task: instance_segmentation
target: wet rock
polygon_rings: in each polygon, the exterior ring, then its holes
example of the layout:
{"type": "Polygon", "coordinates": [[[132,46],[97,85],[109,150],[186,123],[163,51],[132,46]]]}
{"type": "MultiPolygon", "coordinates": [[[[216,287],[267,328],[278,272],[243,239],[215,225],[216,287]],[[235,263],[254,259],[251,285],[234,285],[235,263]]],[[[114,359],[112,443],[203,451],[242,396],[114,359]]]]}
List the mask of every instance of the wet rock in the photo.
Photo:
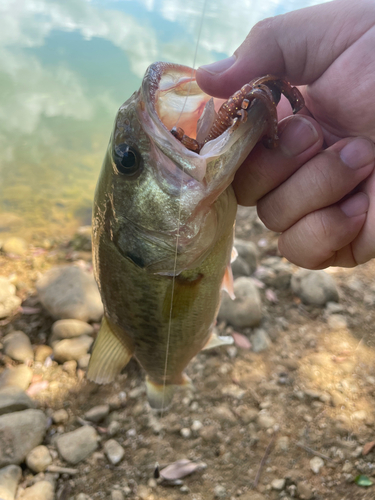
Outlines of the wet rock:
{"type": "Polygon", "coordinates": [[[25,362],[34,358],[34,354],[29,337],[25,333],[21,331],[14,331],[7,335],[3,338],[4,350],[5,354],[16,361],[25,362]]]}
{"type": "Polygon", "coordinates": [[[281,491],[284,489],[285,485],[285,479],[281,478],[282,479],[274,479],[271,483],[272,490],[273,489],[277,491],[281,491]]]}
{"type": "Polygon", "coordinates": [[[11,254],[19,256],[22,256],[26,254],[28,249],[28,246],[26,242],[23,238],[15,237],[9,237],[3,242],[2,246],[2,250],[4,253],[11,254]]]}
{"type": "Polygon", "coordinates": [[[339,330],[346,329],[348,327],[346,317],[340,314],[331,314],[328,318],[327,322],[331,330],[339,330]]]}
{"type": "Polygon", "coordinates": [[[310,461],[310,467],[312,471],[316,474],[318,474],[323,466],[324,466],[324,462],[323,459],[317,456],[314,456],[310,461]]]}
{"type": "Polygon", "coordinates": [[[3,373],[0,376],[0,387],[14,386],[24,390],[28,388],[30,384],[32,379],[33,373],[31,369],[25,365],[20,365],[15,367],[5,369],[3,373]]]}
{"type": "Polygon", "coordinates": [[[108,416],[109,412],[109,405],[105,404],[106,405],[100,405],[93,407],[84,414],[84,419],[97,423],[104,419],[108,416]]]}
{"type": "Polygon", "coordinates": [[[255,352],[260,352],[265,350],[269,348],[272,343],[267,333],[264,329],[255,329],[254,334],[250,336],[250,340],[252,345],[252,350],[255,352]]]}
{"type": "Polygon", "coordinates": [[[77,361],[85,355],[86,355],[91,346],[93,342],[93,338],[85,335],[79,337],[70,339],[65,339],[58,342],[54,344],[53,349],[53,353],[55,360],[61,363],[68,361],[73,360],[77,361]]]}
{"type": "Polygon", "coordinates": [[[52,326],[52,334],[49,342],[52,346],[54,342],[64,339],[69,339],[81,336],[82,335],[86,335],[91,336],[94,332],[94,328],[89,324],[83,321],[75,319],[63,319],[55,322],[52,326]]]}
{"type": "Polygon", "coordinates": [[[28,409],[35,407],[35,403],[24,391],[17,387],[13,386],[0,388],[0,415],[28,409]]]}
{"type": "Polygon", "coordinates": [[[60,424],[64,424],[69,421],[69,416],[68,412],[64,409],[61,409],[54,412],[53,411],[52,418],[53,422],[58,425],[60,424]]]}
{"type": "Polygon", "coordinates": [[[262,307],[260,295],[258,289],[251,278],[243,277],[234,280],[234,291],[236,299],[232,300],[227,294],[223,293],[222,300],[218,316],[220,320],[224,320],[238,328],[251,327],[258,325],[262,317],[262,307]]]}
{"type": "Polygon", "coordinates": [[[52,355],[53,351],[51,347],[46,345],[38,345],[35,349],[34,357],[36,362],[44,363],[47,358],[52,355]]]}
{"type": "Polygon", "coordinates": [[[297,485],[297,492],[301,500],[311,500],[313,497],[313,492],[311,487],[308,483],[300,481],[297,485]]]}
{"type": "Polygon", "coordinates": [[[20,411],[0,416],[0,467],[12,464],[18,464],[22,462],[30,451],[42,442],[47,426],[47,418],[41,410],[29,409],[28,410],[20,411]]]}
{"type": "MultiPolygon", "coordinates": [[[[236,238],[234,242],[234,246],[238,252],[238,256],[244,261],[246,262],[249,267],[249,275],[255,271],[257,267],[258,251],[256,245],[252,242],[247,241],[236,238]]],[[[233,264],[236,262],[234,260],[233,264]]]]}
{"type": "Polygon", "coordinates": [[[104,445],[104,451],[108,459],[112,465],[116,465],[121,461],[124,456],[125,452],[124,448],[115,440],[113,439],[109,439],[104,445]]]}
{"type": "Polygon", "coordinates": [[[71,266],[55,267],[46,272],[39,280],[36,285],[39,297],[43,305],[53,317],[64,319],[76,319],[84,321],[99,321],[103,314],[103,308],[98,289],[92,274],[89,273],[76,266],[71,266]]]}
{"type": "Polygon", "coordinates": [[[94,428],[88,425],[87,425],[60,436],[56,440],[56,445],[59,453],[64,460],[71,464],[76,464],[83,460],[96,450],[98,445],[98,435],[94,428]]]}
{"type": "Polygon", "coordinates": [[[335,280],[328,274],[324,271],[313,271],[302,269],[292,276],[291,284],[293,292],[301,299],[303,303],[319,306],[323,306],[329,302],[338,302],[339,298],[338,289],[335,280]]]}
{"type": "Polygon", "coordinates": [[[15,295],[16,291],[15,286],[8,281],[5,277],[0,276],[0,319],[10,316],[21,304],[21,299],[15,295]]]}
{"type": "Polygon", "coordinates": [[[32,471],[37,473],[45,471],[48,466],[52,463],[52,458],[49,451],[47,447],[43,445],[40,445],[35,448],[29,452],[26,458],[26,464],[32,471]]]}
{"type": "Polygon", "coordinates": [[[37,482],[33,485],[25,489],[22,493],[17,500],[54,500],[54,487],[52,483],[46,480],[42,480],[37,482]]]}
{"type": "Polygon", "coordinates": [[[16,465],[10,465],[1,469],[0,470],[0,498],[3,500],[14,500],[17,487],[22,475],[22,471],[20,467],[16,465]]]}

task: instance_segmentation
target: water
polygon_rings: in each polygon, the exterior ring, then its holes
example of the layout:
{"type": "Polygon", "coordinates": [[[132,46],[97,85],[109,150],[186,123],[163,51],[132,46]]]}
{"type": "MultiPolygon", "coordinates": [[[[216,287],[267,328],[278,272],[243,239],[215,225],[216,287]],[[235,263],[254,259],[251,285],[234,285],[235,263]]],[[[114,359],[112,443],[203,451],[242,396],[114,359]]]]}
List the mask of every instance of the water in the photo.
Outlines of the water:
{"type": "MultiPolygon", "coordinates": [[[[90,223],[93,192],[117,109],[139,86],[147,66],[154,61],[162,60],[192,65],[204,0],[59,0],[0,0],[0,239],[10,234],[19,234],[36,243],[42,238],[71,233],[78,226],[90,223]]],[[[209,63],[232,54],[254,24],[260,19],[319,2],[312,0],[231,0],[229,11],[227,0],[208,0],[198,52],[197,65],[209,63]]]]}

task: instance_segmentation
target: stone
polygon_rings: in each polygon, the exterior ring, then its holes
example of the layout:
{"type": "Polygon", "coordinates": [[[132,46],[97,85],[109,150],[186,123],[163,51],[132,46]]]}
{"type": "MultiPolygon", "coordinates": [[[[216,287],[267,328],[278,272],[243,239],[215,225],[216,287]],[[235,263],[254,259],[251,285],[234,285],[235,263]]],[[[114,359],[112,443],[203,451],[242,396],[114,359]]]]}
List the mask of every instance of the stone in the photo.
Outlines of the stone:
{"type": "Polygon", "coordinates": [[[282,478],[280,479],[274,479],[271,483],[272,490],[273,489],[277,491],[281,491],[284,489],[286,480],[282,478]]]}
{"type": "Polygon", "coordinates": [[[242,257],[238,256],[232,263],[231,265],[234,278],[236,278],[242,276],[250,276],[251,272],[250,271],[250,267],[248,264],[242,257]]]}
{"type": "Polygon", "coordinates": [[[10,465],[0,469],[0,498],[3,500],[14,500],[17,487],[22,475],[22,470],[19,466],[15,465],[10,465]]]}
{"type": "Polygon", "coordinates": [[[310,485],[307,483],[301,481],[297,483],[297,492],[301,500],[311,500],[313,497],[313,492],[310,485]]]}
{"type": "Polygon", "coordinates": [[[121,461],[124,456],[125,452],[124,448],[115,440],[113,439],[109,439],[104,445],[104,451],[108,459],[112,465],[116,465],[121,461]]]}
{"type": "MultiPolygon", "coordinates": [[[[249,267],[249,275],[255,271],[257,267],[258,253],[257,246],[252,242],[236,238],[235,238],[234,242],[234,246],[238,252],[238,256],[246,262],[249,267]]],[[[233,263],[234,264],[235,260],[233,263]]]]}
{"type": "Polygon", "coordinates": [[[19,297],[15,295],[16,291],[16,288],[9,280],[2,276],[0,276],[0,319],[5,318],[11,315],[20,305],[22,301],[19,297]]]}
{"type": "Polygon", "coordinates": [[[225,406],[220,406],[218,407],[214,407],[212,410],[212,415],[214,419],[218,420],[221,424],[225,424],[234,425],[237,423],[237,419],[230,409],[225,406]]]}
{"type": "Polygon", "coordinates": [[[290,450],[289,449],[290,440],[288,436],[281,436],[277,439],[276,444],[276,448],[282,452],[286,452],[290,450]]]}
{"type": "Polygon", "coordinates": [[[34,401],[21,389],[17,387],[11,386],[0,388],[0,415],[28,409],[36,407],[34,401]]]}
{"type": "Polygon", "coordinates": [[[65,461],[71,464],[76,464],[88,457],[92,453],[97,449],[99,437],[97,433],[93,427],[86,425],[75,430],[64,434],[60,436],[56,439],[56,445],[59,453],[65,461]]]}
{"type": "Polygon", "coordinates": [[[37,446],[42,442],[47,426],[47,418],[42,410],[32,409],[10,413],[0,416],[0,468],[10,464],[20,464],[31,450],[37,446]]]}
{"type": "Polygon", "coordinates": [[[191,437],[192,433],[191,429],[189,428],[182,428],[180,431],[181,436],[185,439],[189,439],[191,437]]]}
{"type": "Polygon", "coordinates": [[[46,359],[52,355],[53,351],[51,347],[43,344],[42,345],[38,345],[35,349],[34,358],[36,362],[44,363],[46,359]]]}
{"type": "Polygon", "coordinates": [[[28,247],[26,242],[23,238],[17,237],[9,237],[3,242],[2,246],[2,250],[4,253],[11,254],[19,256],[23,256],[27,253],[28,247]]]}
{"type": "Polygon", "coordinates": [[[346,317],[340,314],[331,314],[328,318],[327,323],[331,330],[338,330],[347,329],[347,322],[346,317]]]}
{"type": "Polygon", "coordinates": [[[330,302],[339,302],[339,295],[337,286],[335,280],[328,274],[324,271],[315,271],[300,269],[297,273],[292,276],[291,284],[293,292],[301,299],[303,303],[319,306],[323,306],[330,302]]]}
{"type": "Polygon", "coordinates": [[[68,361],[73,360],[77,361],[85,355],[86,355],[92,344],[94,340],[93,338],[85,335],[79,337],[70,339],[65,339],[58,342],[54,344],[53,349],[53,355],[55,360],[61,363],[68,361]]]}
{"type": "Polygon", "coordinates": [[[117,490],[113,489],[115,490],[111,490],[111,500],[124,500],[124,494],[121,490],[117,490]]]}
{"type": "Polygon", "coordinates": [[[18,496],[17,500],[54,500],[54,487],[51,482],[46,480],[42,480],[37,482],[31,486],[25,489],[20,496],[18,496]]]}
{"type": "Polygon", "coordinates": [[[64,339],[69,339],[81,336],[82,335],[86,335],[91,336],[94,332],[94,328],[89,324],[83,321],[75,319],[63,319],[55,322],[52,326],[52,334],[49,340],[49,342],[52,346],[54,342],[64,339]]]}
{"type": "Polygon", "coordinates": [[[261,411],[258,416],[257,422],[259,427],[266,429],[273,427],[275,425],[276,421],[272,416],[267,413],[263,413],[263,411],[261,411]]]}
{"type": "Polygon", "coordinates": [[[69,415],[67,411],[64,409],[59,409],[61,410],[56,410],[56,411],[52,413],[52,419],[54,423],[58,425],[67,423],[69,419],[69,415]]]}
{"type": "Polygon", "coordinates": [[[35,448],[29,452],[26,458],[26,464],[32,471],[37,473],[45,471],[48,466],[52,463],[52,458],[49,451],[47,447],[43,445],[40,445],[35,448]]]}
{"type": "Polygon", "coordinates": [[[234,280],[234,293],[236,297],[234,301],[224,292],[222,296],[222,300],[218,316],[219,320],[223,320],[238,328],[241,328],[257,326],[260,322],[262,318],[262,306],[260,294],[252,278],[242,277],[234,280]]]}
{"type": "Polygon", "coordinates": [[[97,423],[103,420],[108,416],[109,412],[109,405],[107,404],[103,404],[105,405],[100,405],[93,407],[84,414],[84,419],[93,422],[97,423]]]}
{"type": "Polygon", "coordinates": [[[292,274],[292,268],[291,264],[285,261],[279,257],[270,257],[262,261],[262,265],[256,272],[255,276],[268,286],[274,288],[282,290],[289,288],[291,280],[292,274]]]}
{"type": "Polygon", "coordinates": [[[74,265],[69,266],[55,267],[46,272],[38,281],[36,285],[40,300],[49,313],[54,317],[60,319],[76,319],[84,321],[99,321],[103,314],[103,307],[98,289],[94,279],[93,275],[74,265]]]}
{"type": "Polygon", "coordinates": [[[267,333],[264,329],[255,329],[254,334],[250,336],[250,340],[252,345],[252,350],[255,352],[261,352],[269,348],[272,343],[267,333]]]}
{"type": "Polygon", "coordinates": [[[218,499],[223,498],[225,498],[227,495],[225,487],[221,485],[216,485],[214,489],[214,498],[218,499]]]}
{"type": "Polygon", "coordinates": [[[83,356],[79,358],[78,363],[79,368],[82,370],[87,370],[91,356],[91,355],[92,354],[88,353],[83,356]]]}
{"type": "Polygon", "coordinates": [[[310,461],[310,467],[312,471],[316,474],[318,474],[323,466],[324,466],[324,462],[323,459],[317,456],[314,456],[310,461]]]}
{"type": "Polygon", "coordinates": [[[19,365],[19,366],[8,368],[4,370],[0,376],[0,388],[11,386],[24,390],[28,388],[31,382],[33,374],[32,370],[28,366],[24,365],[19,365]]]}
{"type": "Polygon", "coordinates": [[[237,406],[236,412],[239,416],[242,422],[247,425],[248,424],[256,420],[258,416],[259,411],[257,409],[249,407],[246,405],[242,405],[238,407],[237,406]]]}
{"type": "Polygon", "coordinates": [[[26,362],[34,359],[34,354],[29,337],[25,333],[21,331],[14,331],[3,337],[4,353],[14,360],[22,362],[26,362]]]}

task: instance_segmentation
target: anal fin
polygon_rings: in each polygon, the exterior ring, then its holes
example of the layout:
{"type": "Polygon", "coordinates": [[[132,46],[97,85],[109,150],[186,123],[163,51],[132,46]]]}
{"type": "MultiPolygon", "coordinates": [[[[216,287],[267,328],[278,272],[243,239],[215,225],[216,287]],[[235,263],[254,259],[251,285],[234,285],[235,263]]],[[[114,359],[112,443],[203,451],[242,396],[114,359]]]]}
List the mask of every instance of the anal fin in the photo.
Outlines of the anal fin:
{"type": "Polygon", "coordinates": [[[194,387],[190,379],[186,374],[182,374],[181,381],[177,384],[165,384],[165,385],[156,383],[147,376],[146,379],[146,386],[147,396],[150,407],[156,410],[163,411],[167,409],[171,403],[176,389],[180,387],[194,389],[194,387]]]}
{"type": "Polygon", "coordinates": [[[128,363],[132,357],[133,351],[121,341],[114,331],[117,327],[111,324],[108,319],[104,315],[102,322],[96,341],[95,341],[87,372],[87,378],[99,384],[111,383],[114,379],[128,363]]]}
{"type": "Polygon", "coordinates": [[[209,349],[224,345],[231,345],[235,342],[232,336],[219,336],[215,333],[213,332],[210,337],[208,341],[202,349],[203,350],[209,349]]]}

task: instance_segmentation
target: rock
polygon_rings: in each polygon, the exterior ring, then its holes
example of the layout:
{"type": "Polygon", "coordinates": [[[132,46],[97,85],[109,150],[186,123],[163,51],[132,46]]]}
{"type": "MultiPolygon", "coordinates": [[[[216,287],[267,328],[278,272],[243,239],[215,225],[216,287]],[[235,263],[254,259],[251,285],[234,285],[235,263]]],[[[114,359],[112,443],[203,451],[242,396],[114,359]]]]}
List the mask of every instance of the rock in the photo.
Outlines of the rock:
{"type": "Polygon", "coordinates": [[[1,469],[0,470],[0,498],[3,500],[14,500],[17,487],[22,475],[22,470],[19,466],[15,465],[10,465],[1,469]]]}
{"type": "Polygon", "coordinates": [[[331,330],[338,330],[347,329],[347,322],[346,317],[340,314],[331,314],[328,318],[327,322],[331,330]]]}
{"type": "Polygon", "coordinates": [[[260,295],[258,289],[251,278],[243,277],[234,280],[234,292],[237,299],[233,300],[225,293],[222,294],[222,300],[218,316],[220,320],[224,320],[238,328],[251,327],[258,325],[262,317],[262,307],[260,295]]]}
{"type": "Polygon", "coordinates": [[[2,250],[4,253],[17,255],[18,256],[22,256],[26,254],[28,249],[28,246],[26,242],[23,238],[15,237],[9,237],[3,242],[2,246],[2,250]]]}
{"type": "Polygon", "coordinates": [[[15,286],[8,281],[5,277],[0,276],[0,319],[10,316],[21,304],[21,299],[15,295],[16,291],[15,286]]]}
{"type": "Polygon", "coordinates": [[[254,334],[250,336],[250,340],[252,345],[252,350],[255,352],[260,352],[269,348],[272,343],[267,333],[264,329],[255,329],[254,334]]]}
{"type": "Polygon", "coordinates": [[[112,465],[116,465],[121,461],[124,456],[125,452],[124,448],[115,440],[113,439],[109,439],[104,445],[104,451],[108,459],[112,465]]]}
{"type": "MultiPolygon", "coordinates": [[[[252,242],[243,240],[236,238],[234,241],[234,246],[238,252],[238,256],[242,259],[248,264],[249,268],[249,274],[252,274],[256,270],[257,266],[258,253],[257,246],[252,242]]],[[[233,263],[234,264],[235,260],[233,263]]]]}
{"type": "Polygon", "coordinates": [[[84,419],[87,420],[97,423],[104,419],[108,416],[109,412],[109,406],[110,405],[106,404],[104,405],[100,405],[93,407],[84,414],[84,419]]]}
{"type": "Polygon", "coordinates": [[[0,388],[0,415],[13,412],[20,411],[27,409],[34,408],[35,404],[33,400],[21,389],[13,386],[0,388]]]}
{"type": "Polygon", "coordinates": [[[314,456],[310,461],[310,467],[312,471],[316,474],[318,474],[323,466],[324,466],[324,462],[323,459],[317,456],[314,456]]]}
{"type": "Polygon", "coordinates": [[[53,422],[58,425],[67,423],[69,419],[69,415],[68,413],[65,409],[61,409],[54,412],[53,411],[52,418],[53,422]]]}
{"type": "Polygon", "coordinates": [[[81,370],[86,370],[88,367],[91,356],[90,352],[78,359],[78,365],[81,370]]]}
{"type": "Polygon", "coordinates": [[[52,463],[52,458],[49,451],[47,447],[42,445],[40,445],[35,448],[29,452],[26,458],[26,464],[32,471],[37,473],[45,471],[48,466],[52,463]]]}
{"type": "Polygon", "coordinates": [[[124,494],[121,490],[117,490],[113,489],[115,490],[111,490],[111,500],[124,500],[124,494]]]}
{"type": "Polygon", "coordinates": [[[311,500],[313,497],[313,493],[311,487],[308,483],[300,481],[297,485],[297,492],[301,500],[311,500]]]}
{"type": "Polygon", "coordinates": [[[246,406],[248,405],[243,405],[238,407],[237,406],[236,412],[239,416],[243,423],[247,425],[248,424],[256,420],[258,416],[259,411],[257,409],[246,406]]]}
{"type": "Polygon", "coordinates": [[[288,436],[280,436],[277,440],[276,445],[277,449],[283,452],[287,452],[289,449],[290,440],[288,436]]]}
{"type": "Polygon", "coordinates": [[[189,439],[191,437],[192,433],[191,429],[189,428],[182,428],[180,431],[181,436],[185,439],[189,439]]]}
{"type": "Polygon", "coordinates": [[[86,335],[91,336],[94,332],[94,328],[89,324],[83,321],[78,320],[74,319],[63,319],[55,322],[52,326],[52,334],[49,342],[52,346],[54,342],[64,339],[69,339],[81,336],[82,335],[86,335]]]}
{"type": "Polygon", "coordinates": [[[225,498],[227,495],[225,487],[221,485],[216,485],[214,489],[214,498],[220,499],[221,498],[225,498]]]}
{"type": "Polygon", "coordinates": [[[275,479],[271,482],[271,486],[273,490],[279,491],[283,490],[285,486],[285,479],[281,478],[283,479],[275,479]]]}
{"type": "Polygon", "coordinates": [[[54,344],[53,349],[53,353],[55,360],[61,363],[68,361],[73,360],[77,361],[85,355],[86,355],[92,344],[94,339],[86,335],[84,335],[79,337],[70,339],[65,339],[58,342],[54,344]]]}
{"type": "Polygon", "coordinates": [[[36,283],[36,287],[41,301],[43,305],[52,316],[61,319],[76,319],[84,321],[99,321],[103,314],[103,308],[98,289],[92,274],[86,272],[77,266],[71,265],[72,266],[55,267],[46,272],[36,283]]]}
{"type": "Polygon", "coordinates": [[[46,345],[38,345],[35,349],[34,357],[36,362],[44,363],[47,358],[52,355],[53,351],[51,347],[46,345]]]}
{"type": "Polygon", "coordinates": [[[3,339],[4,349],[4,353],[11,358],[17,361],[26,362],[34,359],[34,354],[29,337],[25,333],[21,331],[14,331],[7,335],[3,339]]]}
{"type": "Polygon", "coordinates": [[[338,288],[333,278],[324,271],[313,271],[302,269],[292,276],[291,284],[293,292],[301,299],[303,303],[319,306],[323,306],[329,302],[338,302],[339,300],[338,288]]]}
{"type": "Polygon", "coordinates": [[[14,367],[5,369],[0,376],[0,388],[11,386],[15,386],[25,391],[30,385],[32,379],[33,373],[31,369],[25,365],[21,365],[14,367]]]}
{"type": "Polygon", "coordinates": [[[92,453],[97,449],[99,436],[93,427],[87,425],[70,432],[66,433],[60,436],[56,439],[56,445],[59,453],[65,461],[71,464],[76,464],[88,457],[92,453]]]}
{"type": "Polygon", "coordinates": [[[54,500],[54,487],[52,483],[46,480],[42,480],[37,482],[31,486],[25,489],[20,496],[18,496],[17,500],[54,500]]]}
{"type": "Polygon", "coordinates": [[[69,374],[69,375],[74,377],[76,375],[77,367],[77,361],[73,360],[68,360],[70,361],[65,361],[62,366],[64,371],[69,374]]]}
{"type": "Polygon", "coordinates": [[[239,255],[232,263],[231,265],[234,278],[236,278],[242,276],[250,276],[251,272],[250,271],[250,267],[246,261],[242,258],[239,255]]]}
{"type": "Polygon", "coordinates": [[[217,407],[213,407],[212,412],[213,418],[218,420],[221,424],[225,424],[234,425],[237,423],[237,419],[230,409],[225,406],[221,406],[217,407]]]}
{"type": "Polygon", "coordinates": [[[270,415],[267,413],[263,413],[263,411],[259,413],[257,421],[259,427],[266,429],[270,428],[274,426],[276,422],[274,418],[270,415]]]}
{"type": "Polygon", "coordinates": [[[12,464],[18,464],[22,462],[30,451],[42,442],[47,426],[47,418],[41,410],[31,409],[7,414],[0,416],[0,467],[12,464]]]}
{"type": "Polygon", "coordinates": [[[291,264],[285,261],[279,257],[270,257],[262,261],[262,266],[257,269],[255,276],[264,283],[268,286],[274,288],[282,290],[289,288],[292,274],[292,268],[291,264]]]}

